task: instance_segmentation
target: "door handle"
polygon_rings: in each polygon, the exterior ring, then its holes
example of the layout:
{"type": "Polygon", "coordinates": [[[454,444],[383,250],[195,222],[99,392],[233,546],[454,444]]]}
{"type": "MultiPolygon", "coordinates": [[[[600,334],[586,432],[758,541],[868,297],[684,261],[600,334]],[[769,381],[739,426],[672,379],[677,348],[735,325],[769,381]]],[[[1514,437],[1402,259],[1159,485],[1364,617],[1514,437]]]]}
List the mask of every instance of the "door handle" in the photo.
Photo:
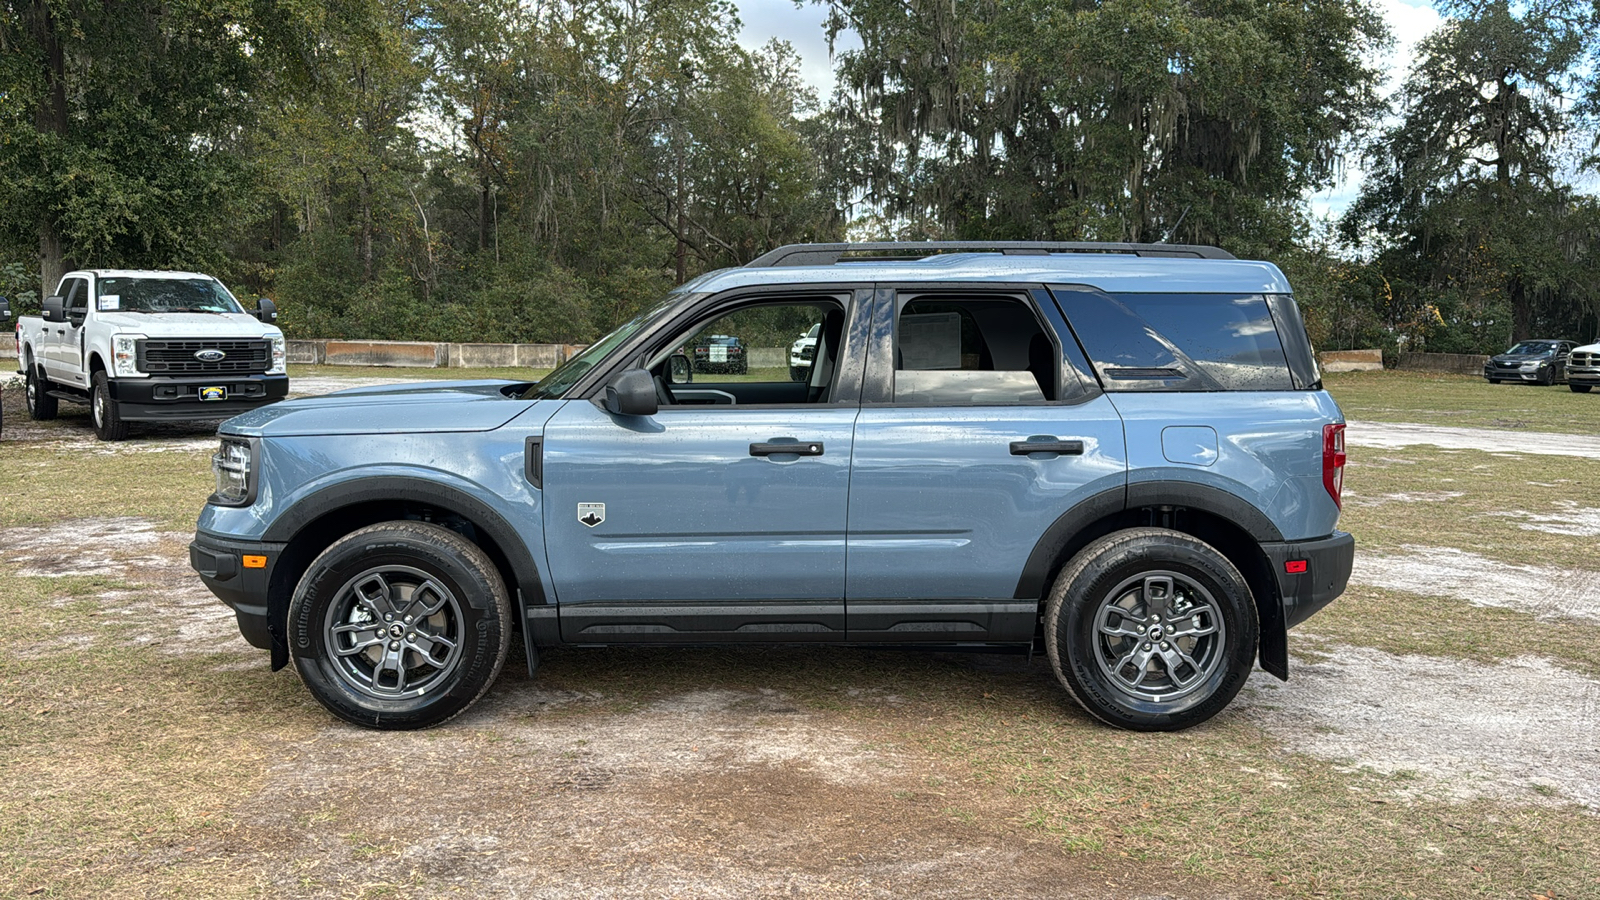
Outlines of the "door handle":
{"type": "Polygon", "coordinates": [[[788,454],[803,456],[821,456],[824,452],[824,444],[820,441],[811,441],[807,442],[776,442],[754,443],[749,445],[749,455],[759,457],[788,454]]]}
{"type": "Polygon", "coordinates": [[[1082,455],[1084,451],[1084,441],[1075,439],[1069,440],[1050,439],[1033,439],[1011,442],[1009,446],[1011,455],[1025,456],[1034,453],[1053,453],[1063,455],[1082,455]]]}

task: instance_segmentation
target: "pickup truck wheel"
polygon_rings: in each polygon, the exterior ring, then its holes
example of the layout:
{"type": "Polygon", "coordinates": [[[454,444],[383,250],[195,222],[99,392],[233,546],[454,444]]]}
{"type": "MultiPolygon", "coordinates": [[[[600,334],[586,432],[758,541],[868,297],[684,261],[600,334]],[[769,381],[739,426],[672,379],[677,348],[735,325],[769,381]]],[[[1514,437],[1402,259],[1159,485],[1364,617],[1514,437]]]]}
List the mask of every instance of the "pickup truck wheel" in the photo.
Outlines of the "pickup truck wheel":
{"type": "Polygon", "coordinates": [[[104,371],[95,371],[92,381],[91,408],[94,429],[99,439],[113,442],[125,440],[128,433],[128,423],[122,420],[117,403],[111,398],[108,379],[104,371]]]}
{"type": "Polygon", "coordinates": [[[1046,607],[1045,636],[1049,660],[1059,680],[1085,710],[1108,724],[1137,731],[1177,731],[1207,720],[1229,704],[1248,678],[1255,657],[1259,626],[1250,587],[1230,561],[1210,545],[1185,533],[1148,527],[1117,532],[1091,543],[1068,563],[1054,585],[1046,607]]]}
{"type": "Polygon", "coordinates": [[[452,531],[415,520],[372,525],[341,538],[315,559],[298,584],[288,609],[287,624],[290,650],[301,679],[322,705],[340,719],[363,726],[389,730],[426,728],[443,723],[468,708],[485,693],[505,662],[511,634],[510,601],[501,577],[484,551],[452,531]]]}
{"type": "Polygon", "coordinates": [[[50,390],[50,383],[43,377],[37,365],[30,364],[26,367],[25,386],[27,410],[31,419],[38,421],[55,419],[58,412],[58,399],[46,393],[50,390]]]}

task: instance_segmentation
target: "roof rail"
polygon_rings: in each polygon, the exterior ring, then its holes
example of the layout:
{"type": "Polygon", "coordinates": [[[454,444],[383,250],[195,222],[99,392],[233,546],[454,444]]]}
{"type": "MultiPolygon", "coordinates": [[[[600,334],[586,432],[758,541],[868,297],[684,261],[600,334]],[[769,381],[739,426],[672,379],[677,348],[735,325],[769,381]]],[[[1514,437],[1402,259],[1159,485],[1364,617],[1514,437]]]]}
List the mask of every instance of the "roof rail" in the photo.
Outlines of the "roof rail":
{"type": "Polygon", "coordinates": [[[858,261],[871,261],[883,259],[921,259],[944,253],[968,251],[998,252],[1007,255],[1046,255],[1052,253],[1093,253],[1124,254],[1146,257],[1236,259],[1232,254],[1214,246],[1155,243],[1077,242],[1005,241],[929,241],[796,244],[777,248],[746,264],[747,268],[836,265],[847,254],[871,254],[858,261]]]}

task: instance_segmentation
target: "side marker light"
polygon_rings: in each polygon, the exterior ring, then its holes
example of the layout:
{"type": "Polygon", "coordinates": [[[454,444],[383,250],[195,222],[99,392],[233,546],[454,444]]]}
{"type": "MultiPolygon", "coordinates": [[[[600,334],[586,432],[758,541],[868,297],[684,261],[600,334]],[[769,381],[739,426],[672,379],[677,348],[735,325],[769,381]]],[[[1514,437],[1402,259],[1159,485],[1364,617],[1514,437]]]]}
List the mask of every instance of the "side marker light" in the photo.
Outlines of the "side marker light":
{"type": "MultiPolygon", "coordinates": [[[[1292,560],[1286,562],[1284,568],[1286,573],[1291,574],[1305,574],[1308,570],[1308,560],[1292,560]]],[[[247,561],[246,566],[250,565],[247,561]]]]}
{"type": "Polygon", "coordinates": [[[245,568],[260,569],[265,568],[267,563],[267,557],[260,555],[246,555],[241,558],[245,568]]]}

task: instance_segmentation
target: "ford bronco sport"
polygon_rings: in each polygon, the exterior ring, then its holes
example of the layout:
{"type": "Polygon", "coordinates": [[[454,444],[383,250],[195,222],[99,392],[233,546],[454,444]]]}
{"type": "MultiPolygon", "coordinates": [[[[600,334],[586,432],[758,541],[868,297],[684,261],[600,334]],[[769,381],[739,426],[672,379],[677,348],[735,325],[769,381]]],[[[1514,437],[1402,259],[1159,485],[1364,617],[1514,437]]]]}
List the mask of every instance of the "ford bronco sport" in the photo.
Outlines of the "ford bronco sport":
{"type": "Polygon", "coordinates": [[[535,384],[483,381],[357,389],[255,409],[221,426],[214,493],[200,514],[190,562],[277,670],[293,660],[304,683],[334,716],[369,727],[431,727],[465,710],[490,687],[519,631],[531,670],[545,647],[602,645],[800,643],[978,650],[1043,648],[1058,679],[1092,716],[1122,728],[1171,731],[1204,721],[1229,705],[1255,664],[1287,679],[1287,631],[1342,593],[1353,564],[1354,539],[1336,529],[1345,456],[1342,413],[1322,386],[1298,309],[1280,270],[1208,247],[1136,244],[985,243],[796,245],[687,283],[535,384]],[[753,358],[746,374],[702,376],[684,352],[707,335],[738,336],[753,358]],[[819,337],[807,378],[791,381],[782,348],[815,325],[819,337]]]}

